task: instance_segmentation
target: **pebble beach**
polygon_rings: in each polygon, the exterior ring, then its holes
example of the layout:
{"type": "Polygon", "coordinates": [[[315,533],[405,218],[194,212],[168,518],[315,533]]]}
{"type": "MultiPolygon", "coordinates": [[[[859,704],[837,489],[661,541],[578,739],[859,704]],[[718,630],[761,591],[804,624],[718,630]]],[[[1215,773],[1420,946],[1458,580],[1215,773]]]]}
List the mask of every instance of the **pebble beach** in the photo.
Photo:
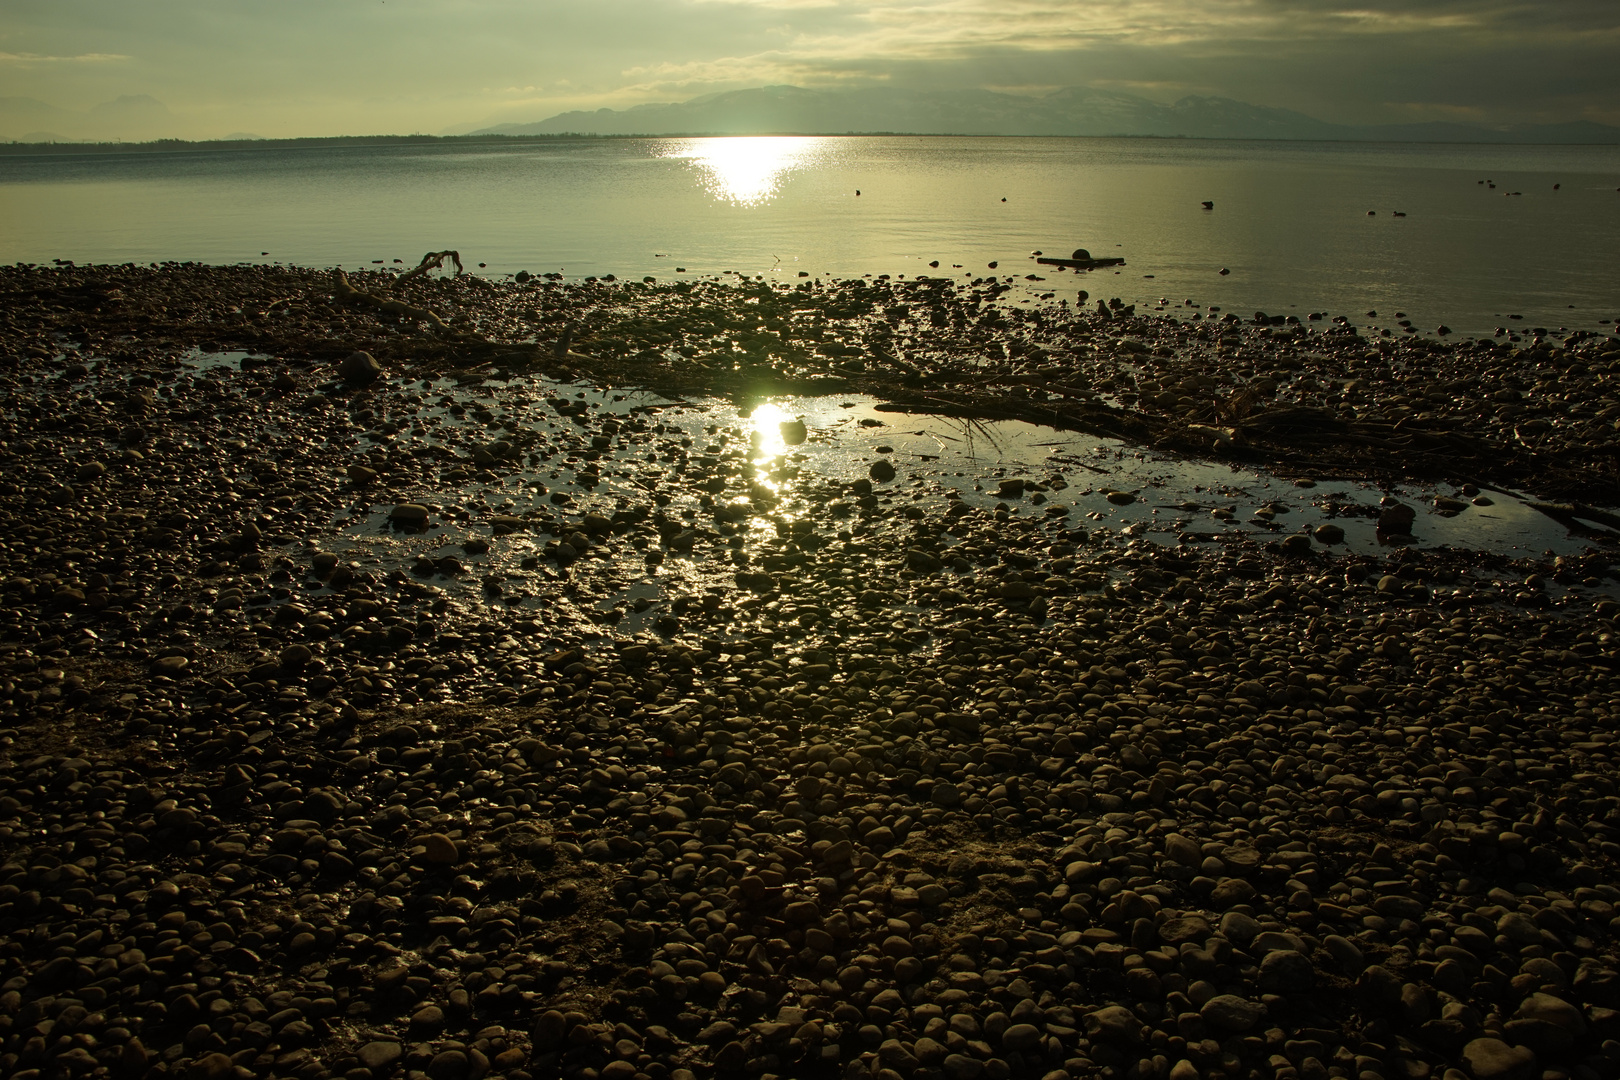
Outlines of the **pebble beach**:
{"type": "Polygon", "coordinates": [[[1014,261],[980,279],[564,279],[185,265],[0,267],[0,509],[0,1076],[706,1080],[710,1077],[1595,1080],[1620,1073],[1620,771],[1614,758],[1620,477],[1620,342],[1610,333],[1527,327],[1475,339],[1400,324],[1369,334],[1330,311],[1287,317],[1100,297],[1016,304],[1014,261]],[[1469,528],[1511,505],[1544,525],[1545,544],[1510,544],[1469,528]]]}

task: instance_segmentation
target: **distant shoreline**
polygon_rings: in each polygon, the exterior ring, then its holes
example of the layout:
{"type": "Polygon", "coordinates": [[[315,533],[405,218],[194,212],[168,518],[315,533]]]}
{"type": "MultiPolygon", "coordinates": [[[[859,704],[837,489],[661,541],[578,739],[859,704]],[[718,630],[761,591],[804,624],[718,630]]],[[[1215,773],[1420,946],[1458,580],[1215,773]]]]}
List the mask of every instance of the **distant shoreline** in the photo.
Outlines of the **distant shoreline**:
{"type": "Polygon", "coordinates": [[[163,139],[144,142],[0,142],[0,157],[186,153],[251,150],[291,150],[389,146],[485,145],[504,146],[569,142],[688,138],[748,138],[757,137],[1029,139],[1125,139],[1150,141],[1397,145],[1520,147],[1543,146],[1616,146],[1613,142],[1547,142],[1486,141],[1382,139],[1221,138],[1191,135],[1124,134],[1101,135],[1001,135],[918,132],[779,132],[727,133],[694,131],[673,133],[599,134],[582,132],[553,134],[388,135],[206,140],[163,139]]]}

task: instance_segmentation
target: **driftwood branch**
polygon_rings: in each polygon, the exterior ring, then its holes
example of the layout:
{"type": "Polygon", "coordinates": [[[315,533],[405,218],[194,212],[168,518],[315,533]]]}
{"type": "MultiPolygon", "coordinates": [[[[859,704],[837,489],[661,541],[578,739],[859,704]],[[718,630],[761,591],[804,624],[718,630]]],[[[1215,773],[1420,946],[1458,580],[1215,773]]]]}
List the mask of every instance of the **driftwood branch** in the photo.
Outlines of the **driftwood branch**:
{"type": "Polygon", "coordinates": [[[437,315],[425,309],[406,304],[398,300],[378,296],[358,289],[351,284],[342,270],[334,270],[334,287],[335,299],[340,303],[356,306],[371,307],[383,313],[415,321],[427,323],[436,329],[448,333],[451,329],[437,315]]]}
{"type": "Polygon", "coordinates": [[[396,289],[400,284],[417,277],[425,276],[429,270],[442,268],[444,259],[448,257],[453,261],[455,268],[455,274],[459,275],[465,272],[457,251],[451,250],[426,253],[418,266],[398,277],[395,282],[396,289]]]}

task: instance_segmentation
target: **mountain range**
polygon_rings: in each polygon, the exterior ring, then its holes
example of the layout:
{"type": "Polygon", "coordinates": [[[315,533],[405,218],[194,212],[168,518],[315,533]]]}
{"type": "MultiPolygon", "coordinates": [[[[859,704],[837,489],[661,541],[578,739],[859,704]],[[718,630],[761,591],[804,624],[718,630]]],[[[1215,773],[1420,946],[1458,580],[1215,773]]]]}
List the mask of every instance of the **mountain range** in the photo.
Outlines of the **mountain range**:
{"type": "Polygon", "coordinates": [[[472,134],[536,135],[559,134],[627,135],[898,134],[1040,136],[1133,136],[1232,139],[1526,143],[1620,143],[1620,128],[1584,121],[1557,124],[1493,125],[1449,122],[1359,126],[1328,123],[1291,110],[1258,106],[1221,97],[1189,96],[1167,105],[1134,95],[1080,87],[1066,88],[1040,98],[978,90],[914,91],[883,88],[820,90],[789,86],[768,86],[706,95],[677,103],[647,104],[623,110],[573,111],[530,123],[506,123],[472,130],[472,134]]]}
{"type": "Polygon", "coordinates": [[[178,121],[164,104],[149,95],[124,95],[82,111],[61,108],[29,97],[0,97],[0,132],[7,136],[1,140],[33,143],[123,139],[127,141],[174,136],[178,121]]]}

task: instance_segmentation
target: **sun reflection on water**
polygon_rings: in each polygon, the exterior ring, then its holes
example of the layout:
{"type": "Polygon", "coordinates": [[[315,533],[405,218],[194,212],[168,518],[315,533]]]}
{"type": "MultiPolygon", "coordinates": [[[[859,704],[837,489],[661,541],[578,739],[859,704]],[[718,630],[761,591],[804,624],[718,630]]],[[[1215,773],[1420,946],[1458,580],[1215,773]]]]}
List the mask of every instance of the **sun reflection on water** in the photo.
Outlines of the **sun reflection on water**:
{"type": "Polygon", "coordinates": [[[759,403],[747,417],[752,463],[755,469],[754,482],[774,496],[784,495],[786,487],[783,471],[790,448],[805,443],[808,434],[803,419],[773,403],[759,403]]]}
{"type": "Polygon", "coordinates": [[[820,155],[826,140],[816,137],[786,136],[697,138],[672,141],[661,153],[663,157],[689,160],[699,167],[704,177],[704,186],[718,198],[745,206],[755,205],[771,200],[790,171],[820,155]]]}

